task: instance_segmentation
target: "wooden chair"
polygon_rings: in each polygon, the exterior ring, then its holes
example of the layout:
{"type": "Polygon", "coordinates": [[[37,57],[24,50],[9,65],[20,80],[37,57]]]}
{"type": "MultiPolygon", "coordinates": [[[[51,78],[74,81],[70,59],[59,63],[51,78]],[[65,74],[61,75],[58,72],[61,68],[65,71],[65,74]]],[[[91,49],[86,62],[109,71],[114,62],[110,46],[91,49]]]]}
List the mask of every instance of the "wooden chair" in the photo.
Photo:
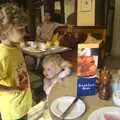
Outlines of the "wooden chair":
{"type": "Polygon", "coordinates": [[[59,26],[61,27],[56,28],[54,32],[54,34],[58,33],[62,35],[63,35],[62,41],[61,39],[60,41],[60,45],[62,46],[66,46],[72,48],[72,51],[68,51],[67,53],[63,53],[62,56],[67,60],[71,61],[73,63],[74,67],[75,71],[76,70],[77,56],[77,47],[78,43],[84,43],[87,38],[87,37],[89,33],[98,40],[102,40],[102,41],[99,48],[100,48],[99,51],[99,67],[102,67],[104,65],[104,61],[106,50],[106,31],[105,27],[101,26],[72,26],[71,28],[67,26],[59,26]]]}

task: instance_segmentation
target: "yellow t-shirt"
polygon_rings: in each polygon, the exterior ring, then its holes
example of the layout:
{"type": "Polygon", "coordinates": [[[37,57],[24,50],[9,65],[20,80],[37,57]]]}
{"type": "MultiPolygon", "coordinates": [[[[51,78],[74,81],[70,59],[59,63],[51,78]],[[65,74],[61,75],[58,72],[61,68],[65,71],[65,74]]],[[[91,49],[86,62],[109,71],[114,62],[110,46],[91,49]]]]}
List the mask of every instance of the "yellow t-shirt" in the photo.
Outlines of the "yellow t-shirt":
{"type": "Polygon", "coordinates": [[[0,44],[0,84],[3,85],[13,87],[21,87],[21,89],[24,89],[19,93],[14,93],[4,92],[0,92],[0,111],[2,116],[2,120],[15,120],[20,118],[26,114],[30,108],[32,104],[32,96],[30,87],[30,83],[27,71],[24,60],[21,50],[19,48],[15,47],[12,48],[7,46],[3,44],[0,44]]]}

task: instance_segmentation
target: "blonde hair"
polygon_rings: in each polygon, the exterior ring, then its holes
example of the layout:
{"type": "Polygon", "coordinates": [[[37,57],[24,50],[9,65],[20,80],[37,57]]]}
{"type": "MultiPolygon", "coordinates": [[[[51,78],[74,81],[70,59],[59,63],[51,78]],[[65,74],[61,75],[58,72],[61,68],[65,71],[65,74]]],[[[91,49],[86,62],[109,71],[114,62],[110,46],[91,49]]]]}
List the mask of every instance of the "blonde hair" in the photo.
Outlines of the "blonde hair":
{"type": "Polygon", "coordinates": [[[52,64],[54,68],[55,66],[56,70],[60,69],[64,69],[66,67],[72,67],[71,63],[65,60],[58,54],[53,54],[55,55],[49,55],[44,58],[42,62],[42,64],[43,66],[50,65],[52,64]]]}
{"type": "Polygon", "coordinates": [[[11,25],[15,26],[16,25],[24,25],[28,23],[28,18],[24,11],[17,6],[16,4],[10,3],[7,3],[0,5],[0,32],[1,30],[0,35],[0,39],[1,39],[3,40],[7,38],[9,31],[10,33],[9,26],[11,25]]]}

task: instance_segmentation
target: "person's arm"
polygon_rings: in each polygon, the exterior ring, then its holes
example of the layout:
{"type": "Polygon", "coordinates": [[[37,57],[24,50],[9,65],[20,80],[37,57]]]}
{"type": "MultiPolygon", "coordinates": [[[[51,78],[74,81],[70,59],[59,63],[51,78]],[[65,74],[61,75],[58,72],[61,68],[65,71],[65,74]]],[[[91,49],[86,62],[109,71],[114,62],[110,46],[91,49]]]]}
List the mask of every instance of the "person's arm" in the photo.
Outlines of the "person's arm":
{"type": "Polygon", "coordinates": [[[17,93],[20,92],[20,88],[18,87],[10,87],[2,85],[0,85],[0,92],[11,92],[9,93],[13,92],[17,93]]]}

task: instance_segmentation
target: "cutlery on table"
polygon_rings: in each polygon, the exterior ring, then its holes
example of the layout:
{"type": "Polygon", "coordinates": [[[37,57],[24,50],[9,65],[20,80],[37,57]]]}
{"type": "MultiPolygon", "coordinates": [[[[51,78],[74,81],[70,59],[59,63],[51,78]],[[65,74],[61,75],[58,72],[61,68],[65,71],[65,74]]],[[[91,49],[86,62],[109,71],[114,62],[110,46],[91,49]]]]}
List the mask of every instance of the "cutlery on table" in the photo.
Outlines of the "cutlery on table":
{"type": "Polygon", "coordinates": [[[73,101],[62,114],[61,117],[63,120],[64,120],[64,119],[72,110],[76,102],[78,101],[79,97],[76,97],[73,101]]]}

